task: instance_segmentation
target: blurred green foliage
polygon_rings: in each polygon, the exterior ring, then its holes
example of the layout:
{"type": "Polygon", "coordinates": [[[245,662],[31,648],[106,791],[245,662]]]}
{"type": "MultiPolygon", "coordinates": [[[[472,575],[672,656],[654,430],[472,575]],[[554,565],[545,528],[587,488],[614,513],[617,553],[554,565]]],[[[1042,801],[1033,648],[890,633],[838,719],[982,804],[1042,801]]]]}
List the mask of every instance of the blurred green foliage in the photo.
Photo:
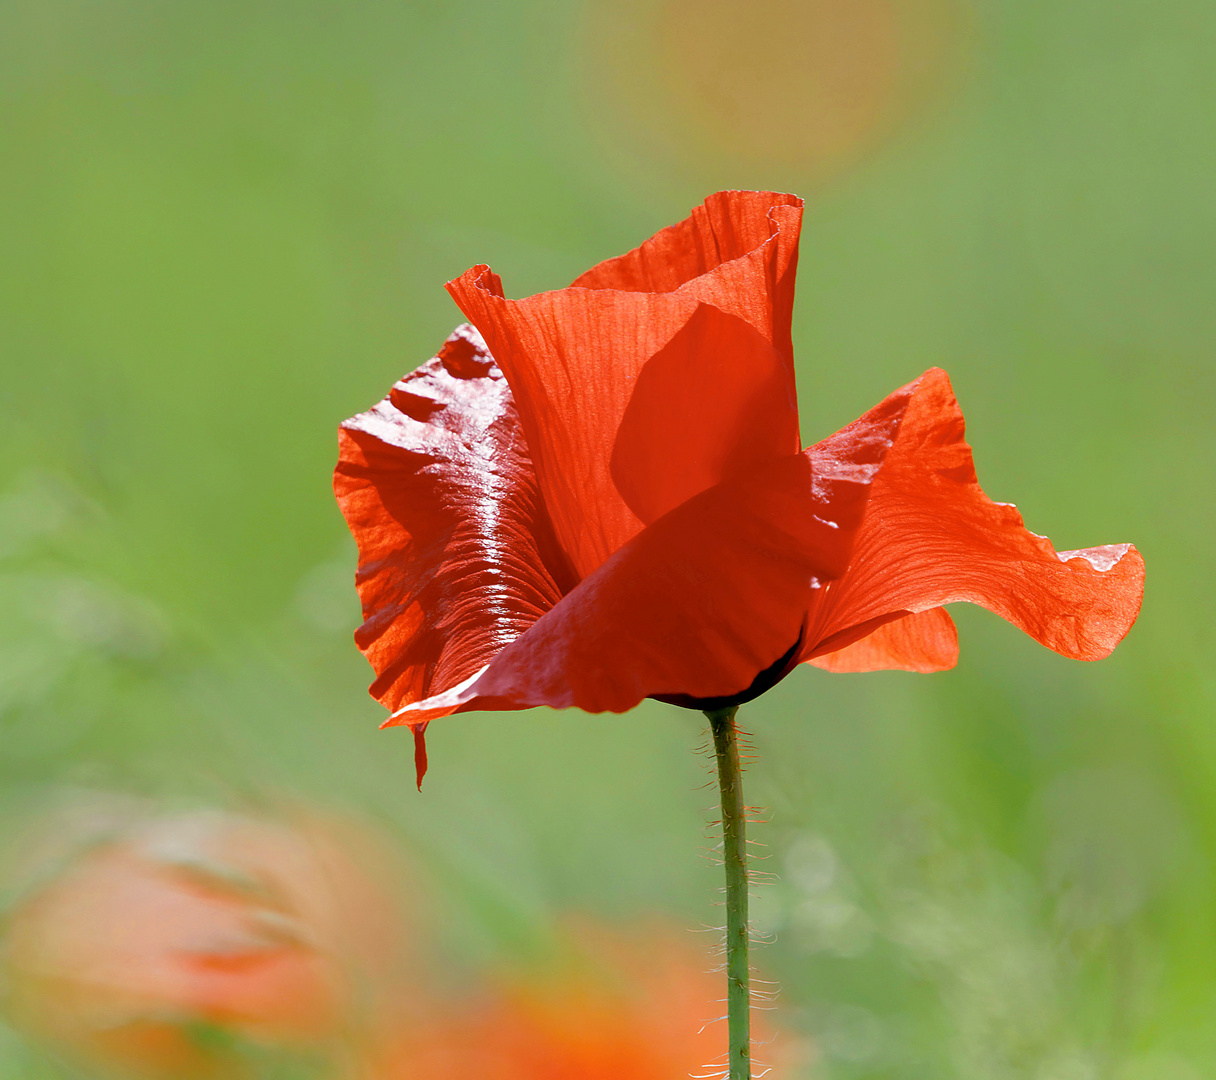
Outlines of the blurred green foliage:
{"type": "MultiPolygon", "coordinates": [[[[49,784],[111,788],[180,801],[251,803],[280,790],[358,807],[391,823],[440,882],[450,951],[464,964],[541,945],[555,914],[572,907],[627,920],[657,909],[695,926],[712,921],[716,869],[705,860],[700,717],[650,702],[627,717],[536,713],[460,717],[431,728],[431,773],[421,796],[412,791],[409,738],[378,730],[364,663],[354,648],[353,550],[328,489],[338,421],[367,407],[441,342],[459,317],[441,284],[475,262],[491,262],[514,295],[563,285],[592,263],[633,246],[718,187],[786,188],[808,197],[796,328],[804,438],[819,439],[934,363],[953,375],[986,488],[1065,548],[1134,540],[1149,563],[1142,621],[1111,660],[1091,666],[1061,660],[983,612],[958,612],[964,656],[952,674],[840,676],[805,669],[744,712],[760,754],[747,779],[778,880],[760,888],[758,926],[778,939],[757,958],[781,984],[784,1022],[816,1042],[812,1076],[837,1080],[1197,1080],[1216,1071],[1216,685],[1211,618],[1216,356],[1216,137],[1211,120],[1216,10],[1195,0],[986,0],[959,16],[949,76],[916,114],[878,127],[859,152],[827,169],[707,144],[676,100],[655,92],[644,133],[602,80],[600,18],[609,3],[291,0],[8,0],[0,11],[0,250],[0,785],[9,811],[49,784]]],[[[0,1073],[27,1080],[68,1074],[2,1032],[0,1073]]],[[[778,21],[756,65],[800,79],[800,52],[778,21]]]]}

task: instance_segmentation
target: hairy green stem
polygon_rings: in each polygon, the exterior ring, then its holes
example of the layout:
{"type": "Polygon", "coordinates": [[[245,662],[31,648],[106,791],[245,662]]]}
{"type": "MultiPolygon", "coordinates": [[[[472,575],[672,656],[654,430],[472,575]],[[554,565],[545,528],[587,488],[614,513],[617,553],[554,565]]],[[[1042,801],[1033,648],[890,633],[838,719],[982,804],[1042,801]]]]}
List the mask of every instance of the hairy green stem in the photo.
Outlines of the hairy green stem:
{"type": "Polygon", "coordinates": [[[729,1080],[751,1080],[750,1043],[750,981],[748,913],[748,882],[744,808],[735,716],[736,707],[707,711],[713,737],[722,807],[723,858],[726,878],[726,966],[728,985],[729,1080]]]}

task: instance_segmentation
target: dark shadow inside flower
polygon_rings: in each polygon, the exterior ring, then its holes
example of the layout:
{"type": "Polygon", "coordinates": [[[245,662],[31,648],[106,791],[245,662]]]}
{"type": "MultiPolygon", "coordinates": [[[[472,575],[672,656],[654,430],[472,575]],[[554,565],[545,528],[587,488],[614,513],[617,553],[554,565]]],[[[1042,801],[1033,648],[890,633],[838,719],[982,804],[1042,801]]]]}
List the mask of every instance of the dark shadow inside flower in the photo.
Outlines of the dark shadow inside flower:
{"type": "Polygon", "coordinates": [[[698,698],[683,694],[659,694],[651,695],[654,699],[683,708],[701,711],[716,711],[744,704],[760,696],[775,686],[796,666],[805,636],[805,622],[803,628],[794,644],[770,666],[759,673],[748,687],[739,693],[709,698],[698,698]]]}

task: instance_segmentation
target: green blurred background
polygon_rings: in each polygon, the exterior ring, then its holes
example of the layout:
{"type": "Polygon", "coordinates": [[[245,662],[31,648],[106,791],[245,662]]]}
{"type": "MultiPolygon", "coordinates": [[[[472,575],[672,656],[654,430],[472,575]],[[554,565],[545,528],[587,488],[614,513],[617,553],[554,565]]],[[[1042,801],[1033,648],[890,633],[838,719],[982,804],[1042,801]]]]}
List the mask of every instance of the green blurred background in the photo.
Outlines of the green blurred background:
{"type": "MultiPolygon", "coordinates": [[[[657,911],[694,927],[714,922],[700,716],[651,702],[625,717],[539,712],[458,717],[430,729],[431,772],[422,795],[413,790],[410,741],[364,693],[370,672],[354,647],[353,548],[329,490],[337,427],[433,352],[460,317],[441,284],[477,261],[490,262],[514,296],[563,285],[594,262],[630,248],[720,187],[792,189],[808,199],[795,327],[804,439],[823,437],[932,364],[951,372],[985,487],[1063,549],[1134,540],[1149,564],[1143,617],[1112,659],[1087,666],[1051,654],[984,611],[958,610],[963,659],[950,674],[835,676],[806,668],[744,711],[759,753],[746,782],[772,821],[758,830],[777,878],[757,899],[757,927],[777,937],[756,959],[782,985],[781,1021],[817,1047],[805,1076],[835,1080],[1196,1080],[1216,1074],[1216,682],[1210,656],[1216,381],[1215,131],[1216,9],[1195,0],[751,0],[499,0],[6,0],[0,10],[0,278],[0,784],[9,809],[51,787],[106,788],[183,802],[246,805],[285,791],[380,818],[439,881],[441,933],[467,964],[535,947],[560,913],[574,909],[628,922],[657,911]]],[[[70,1076],[9,1033],[0,1033],[0,1076],[70,1076]]]]}

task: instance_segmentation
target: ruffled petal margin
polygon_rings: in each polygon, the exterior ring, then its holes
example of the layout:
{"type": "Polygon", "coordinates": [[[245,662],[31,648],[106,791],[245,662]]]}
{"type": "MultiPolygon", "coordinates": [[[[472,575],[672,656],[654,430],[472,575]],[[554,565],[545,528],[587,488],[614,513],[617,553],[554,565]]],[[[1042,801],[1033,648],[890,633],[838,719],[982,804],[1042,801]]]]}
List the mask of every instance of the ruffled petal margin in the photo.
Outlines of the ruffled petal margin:
{"type": "MultiPolygon", "coordinates": [[[[506,382],[474,329],[464,325],[449,338],[438,355],[396,384],[384,401],[341,425],[339,462],[333,479],[337,500],[360,549],[356,581],[365,620],[355,640],[376,671],[370,694],[393,711],[461,684],[550,609],[573,582],[553,536],[506,382]]],[[[411,726],[424,726],[425,716],[411,726]]]]}
{"type": "Polygon", "coordinates": [[[1015,506],[992,502],[979,487],[962,415],[945,373],[934,368],[899,393],[912,393],[897,436],[876,477],[846,574],[816,596],[800,658],[834,671],[867,671],[887,667],[926,672],[952,666],[957,647],[954,631],[940,606],[954,601],[969,601],[993,611],[1058,653],[1079,660],[1097,660],[1109,654],[1136,621],[1143,592],[1144,562],[1134,547],[1126,544],[1057,553],[1047,539],[1027,530],[1015,506]]]}
{"type": "Polygon", "coordinates": [[[763,303],[755,305],[747,318],[756,328],[770,327],[768,336],[792,365],[791,323],[803,201],[796,196],[764,191],[721,191],[710,196],[683,221],[664,229],[632,251],[597,264],[574,281],[572,287],[639,292],[672,292],[701,277],[697,291],[701,300],[730,311],[736,303],[759,300],[752,277],[756,253],[770,260],[769,281],[763,303]],[[730,268],[738,260],[746,260],[730,268]]]}

